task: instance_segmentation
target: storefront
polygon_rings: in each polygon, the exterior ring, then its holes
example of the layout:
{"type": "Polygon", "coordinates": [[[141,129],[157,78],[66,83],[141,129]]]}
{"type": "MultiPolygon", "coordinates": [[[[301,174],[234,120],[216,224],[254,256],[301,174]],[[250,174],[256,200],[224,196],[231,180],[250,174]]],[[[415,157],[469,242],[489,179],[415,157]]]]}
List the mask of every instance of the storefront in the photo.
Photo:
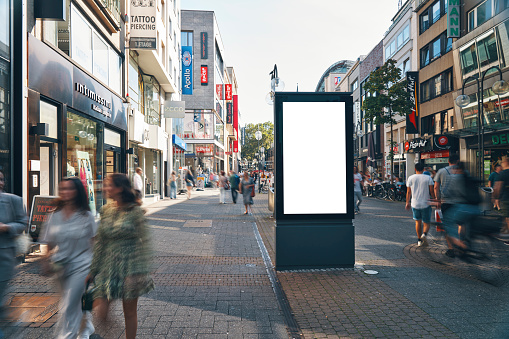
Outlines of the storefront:
{"type": "Polygon", "coordinates": [[[437,171],[441,168],[448,166],[449,155],[458,151],[459,142],[457,138],[452,136],[439,135],[435,135],[429,138],[418,138],[406,141],[404,144],[405,153],[410,154],[414,154],[414,161],[422,163],[425,167],[429,167],[433,170],[437,171]]]}
{"type": "MultiPolygon", "coordinates": [[[[494,165],[501,164],[503,159],[509,157],[509,130],[492,133],[485,133],[483,138],[484,140],[484,181],[487,182],[490,173],[494,171],[494,165]]],[[[476,160],[474,161],[478,164],[478,139],[476,135],[471,137],[465,138],[467,148],[470,152],[471,158],[476,160]]]]}
{"type": "Polygon", "coordinates": [[[63,176],[78,176],[86,188],[91,210],[95,215],[106,201],[102,190],[104,178],[109,174],[117,172],[126,173],[126,137],[127,123],[125,105],[122,99],[57,52],[33,36],[29,36],[28,122],[29,126],[29,203],[35,195],[57,195],[57,185],[63,176]]]}
{"type": "Polygon", "coordinates": [[[11,88],[11,58],[10,29],[11,23],[10,16],[12,12],[11,10],[10,1],[4,1],[0,3],[0,30],[6,34],[0,34],[0,170],[5,174],[5,190],[8,192],[13,192],[12,187],[12,173],[11,168],[12,164],[11,141],[11,88]]]}
{"type": "Polygon", "coordinates": [[[178,170],[183,168],[181,167],[184,166],[185,162],[185,158],[186,144],[182,139],[175,134],[173,134],[172,137],[172,143],[173,147],[172,151],[173,157],[173,166],[172,170],[176,173],[178,173],[178,170]]]}

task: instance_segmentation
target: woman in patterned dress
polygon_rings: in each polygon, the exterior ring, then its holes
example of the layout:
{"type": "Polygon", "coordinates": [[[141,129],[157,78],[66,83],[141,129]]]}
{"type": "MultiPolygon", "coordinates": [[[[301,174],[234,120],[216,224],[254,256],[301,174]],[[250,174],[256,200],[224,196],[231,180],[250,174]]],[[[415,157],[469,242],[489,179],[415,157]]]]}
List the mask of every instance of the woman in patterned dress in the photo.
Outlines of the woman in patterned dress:
{"type": "Polygon", "coordinates": [[[94,295],[94,307],[102,321],[106,321],[110,302],[116,299],[122,299],[126,330],[126,339],[135,339],[137,330],[137,303],[140,296],[149,292],[155,287],[150,275],[151,269],[151,250],[149,232],[143,211],[127,176],[123,174],[116,173],[109,176],[105,182],[104,190],[111,201],[103,207],[101,214],[101,220],[97,234],[90,274],[88,280],[93,280],[96,288],[94,295]]]}

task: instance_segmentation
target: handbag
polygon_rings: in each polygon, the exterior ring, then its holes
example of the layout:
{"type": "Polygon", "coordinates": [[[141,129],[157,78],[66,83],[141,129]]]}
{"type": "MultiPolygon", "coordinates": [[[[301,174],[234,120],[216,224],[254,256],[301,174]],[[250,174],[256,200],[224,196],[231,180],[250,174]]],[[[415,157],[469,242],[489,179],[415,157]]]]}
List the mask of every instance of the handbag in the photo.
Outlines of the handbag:
{"type": "MultiPolygon", "coordinates": [[[[22,233],[15,238],[16,256],[23,255],[24,255],[28,252],[30,244],[30,242],[29,235],[25,232],[27,231],[23,231],[22,233]]],[[[12,203],[12,199],[9,200],[9,201],[13,215],[14,216],[16,216],[16,211],[15,213],[14,207],[12,203]]]]}
{"type": "Polygon", "coordinates": [[[85,311],[91,311],[93,307],[94,295],[96,288],[95,286],[91,288],[90,287],[90,281],[88,281],[86,285],[86,287],[85,291],[82,296],[82,310],[85,311]]]}

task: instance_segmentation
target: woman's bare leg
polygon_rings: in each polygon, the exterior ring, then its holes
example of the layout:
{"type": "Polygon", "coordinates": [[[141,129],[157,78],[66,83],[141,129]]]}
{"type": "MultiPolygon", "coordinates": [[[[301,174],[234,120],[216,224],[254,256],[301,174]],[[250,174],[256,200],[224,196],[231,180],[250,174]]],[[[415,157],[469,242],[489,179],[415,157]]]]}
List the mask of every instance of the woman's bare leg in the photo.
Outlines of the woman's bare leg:
{"type": "Polygon", "coordinates": [[[137,306],[138,298],[135,299],[123,300],[123,308],[125,321],[126,333],[126,339],[135,339],[137,331],[137,306]]]}

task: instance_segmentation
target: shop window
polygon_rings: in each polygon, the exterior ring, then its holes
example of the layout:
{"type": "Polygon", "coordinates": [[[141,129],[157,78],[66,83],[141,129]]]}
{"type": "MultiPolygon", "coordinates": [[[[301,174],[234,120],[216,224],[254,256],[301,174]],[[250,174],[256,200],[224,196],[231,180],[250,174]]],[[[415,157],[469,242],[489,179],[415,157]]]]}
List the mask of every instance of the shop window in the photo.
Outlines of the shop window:
{"type": "Polygon", "coordinates": [[[435,129],[435,115],[431,115],[429,116],[423,117],[421,120],[421,134],[423,135],[427,135],[425,134],[431,135],[434,133],[435,129]]]}
{"type": "Polygon", "coordinates": [[[478,110],[477,95],[475,94],[471,94],[470,96],[469,94],[470,102],[466,107],[461,109],[463,121],[464,128],[469,128],[476,127],[477,125],[477,118],[478,110]]]}
{"type": "Polygon", "coordinates": [[[222,145],[224,145],[224,125],[219,118],[216,117],[215,122],[215,129],[214,138],[222,145]]]}
{"type": "Polygon", "coordinates": [[[161,152],[159,151],[148,149],[144,149],[145,163],[145,172],[144,170],[145,178],[145,195],[152,195],[159,194],[160,180],[161,172],[160,164],[161,152]]]}
{"type": "Polygon", "coordinates": [[[49,128],[49,134],[47,137],[54,139],[58,139],[58,108],[54,105],[53,105],[41,100],[40,103],[40,122],[48,124],[49,128]]]}
{"type": "MultiPolygon", "coordinates": [[[[11,166],[11,136],[10,91],[10,63],[6,60],[0,57],[0,170],[4,173],[6,182],[5,183],[5,189],[10,192],[12,187],[11,166]]],[[[0,11],[0,16],[2,16],[2,11],[0,11]]],[[[10,43],[8,39],[6,43],[10,43]]],[[[8,28],[7,32],[9,32],[8,28]]]]}
{"type": "Polygon", "coordinates": [[[160,101],[159,97],[160,89],[159,84],[156,79],[152,76],[147,75],[143,75],[143,86],[144,102],[145,120],[148,124],[160,126],[161,121],[160,112],[160,101]]]}
{"type": "Polygon", "coordinates": [[[86,189],[89,205],[94,216],[99,212],[100,207],[106,202],[102,192],[103,182],[103,129],[102,125],[80,115],[71,112],[67,112],[67,140],[66,175],[79,177],[86,189]]]}

